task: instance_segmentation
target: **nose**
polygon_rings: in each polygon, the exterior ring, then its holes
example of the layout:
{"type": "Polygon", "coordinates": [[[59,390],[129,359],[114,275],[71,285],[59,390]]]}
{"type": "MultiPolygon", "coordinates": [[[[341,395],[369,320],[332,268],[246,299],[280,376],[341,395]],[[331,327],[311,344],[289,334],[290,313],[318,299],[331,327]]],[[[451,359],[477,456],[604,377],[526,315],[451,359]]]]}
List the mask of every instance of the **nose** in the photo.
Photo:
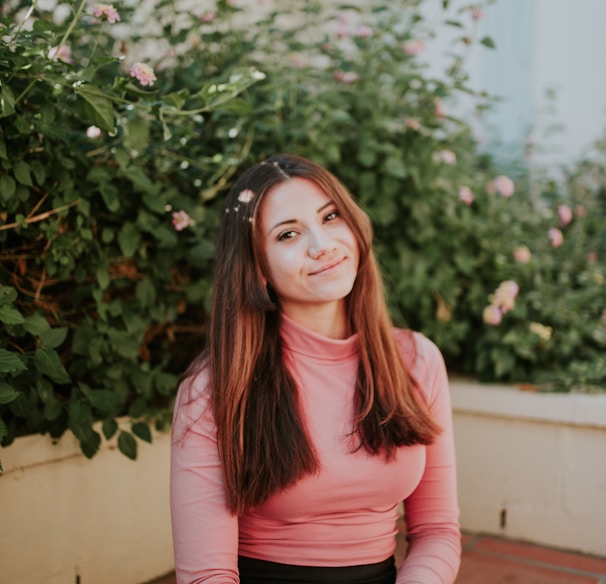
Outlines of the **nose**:
{"type": "Polygon", "coordinates": [[[318,259],[325,255],[329,255],[334,251],[335,247],[334,242],[324,231],[320,230],[319,231],[315,231],[310,234],[310,241],[308,249],[308,255],[313,259],[318,259]]]}

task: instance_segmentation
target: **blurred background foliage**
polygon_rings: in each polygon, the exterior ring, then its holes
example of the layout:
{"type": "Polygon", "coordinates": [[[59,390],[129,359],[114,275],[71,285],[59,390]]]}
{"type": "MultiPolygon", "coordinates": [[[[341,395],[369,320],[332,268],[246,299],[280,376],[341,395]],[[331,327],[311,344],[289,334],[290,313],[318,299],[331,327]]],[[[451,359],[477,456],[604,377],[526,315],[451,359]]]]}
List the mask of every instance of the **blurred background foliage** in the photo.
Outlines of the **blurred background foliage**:
{"type": "Polygon", "coordinates": [[[135,459],[138,439],[151,440],[150,426],[167,427],[179,375],[203,346],[212,279],[215,233],[223,195],[241,170],[278,151],[295,152],[325,165],[344,182],[371,217],[395,323],[422,331],[440,346],[452,373],[471,375],[486,381],[521,382],[548,390],[599,391],[606,383],[606,294],[606,141],[565,171],[565,180],[556,180],[521,161],[509,168],[500,168],[474,138],[474,120],[458,114],[460,100],[475,104],[474,116],[481,117],[494,98],[470,90],[464,62],[470,50],[493,50],[492,39],[476,37],[482,2],[454,9],[444,0],[438,26],[423,16],[422,0],[368,1],[359,6],[294,0],[282,11],[269,4],[219,1],[207,10],[162,0],[130,4],[101,5],[50,1],[42,3],[8,2],[0,9],[0,434],[3,446],[22,433],[42,432],[57,438],[70,429],[90,457],[103,439],[117,438],[120,451],[135,459]],[[442,26],[459,31],[439,77],[431,76],[421,56],[442,26]],[[495,291],[501,283],[514,281],[516,291],[503,301],[495,291]]]}

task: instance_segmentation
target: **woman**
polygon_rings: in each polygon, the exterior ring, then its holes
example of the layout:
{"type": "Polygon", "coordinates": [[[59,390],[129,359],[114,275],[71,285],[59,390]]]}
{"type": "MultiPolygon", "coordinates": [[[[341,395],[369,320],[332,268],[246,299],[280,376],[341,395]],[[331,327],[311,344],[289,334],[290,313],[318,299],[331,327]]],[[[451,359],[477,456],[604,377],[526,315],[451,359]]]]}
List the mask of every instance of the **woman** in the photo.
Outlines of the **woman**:
{"type": "Polygon", "coordinates": [[[445,363],[435,345],[419,334],[393,328],[384,300],[381,280],[373,253],[370,221],[341,183],[320,165],[293,155],[277,155],[247,170],[229,192],[217,242],[215,284],[207,350],[190,368],[180,386],[174,415],[171,473],[171,504],[177,581],[256,584],[272,582],[374,584],[453,584],[461,558],[451,413],[445,363]],[[409,545],[406,559],[396,572],[393,558],[399,503],[403,502],[409,545]]]}

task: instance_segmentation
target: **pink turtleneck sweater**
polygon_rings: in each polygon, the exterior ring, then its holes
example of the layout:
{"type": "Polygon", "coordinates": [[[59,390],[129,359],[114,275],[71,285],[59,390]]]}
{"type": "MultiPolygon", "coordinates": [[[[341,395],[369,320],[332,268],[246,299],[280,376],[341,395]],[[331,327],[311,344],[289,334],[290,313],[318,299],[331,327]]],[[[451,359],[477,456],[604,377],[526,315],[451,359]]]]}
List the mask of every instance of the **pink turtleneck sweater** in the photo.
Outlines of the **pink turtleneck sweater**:
{"type": "Polygon", "coordinates": [[[357,336],[335,341],[314,333],[284,317],[281,330],[286,361],[299,387],[305,419],[321,463],[321,473],[304,478],[291,487],[270,497],[262,506],[239,517],[230,515],[225,505],[222,474],[205,370],[185,380],[180,388],[175,409],[171,463],[171,508],[177,583],[238,583],[237,554],[281,563],[312,566],[346,566],[381,562],[394,553],[398,503],[403,502],[409,543],[408,554],[398,573],[397,584],[453,584],[458,570],[461,554],[450,399],[446,371],[440,352],[433,343],[420,334],[411,335],[396,329],[395,333],[401,355],[420,386],[429,409],[443,431],[431,446],[418,445],[400,448],[395,459],[387,463],[382,456],[371,456],[363,449],[353,452],[351,438],[354,384],[357,370],[357,336]]]}

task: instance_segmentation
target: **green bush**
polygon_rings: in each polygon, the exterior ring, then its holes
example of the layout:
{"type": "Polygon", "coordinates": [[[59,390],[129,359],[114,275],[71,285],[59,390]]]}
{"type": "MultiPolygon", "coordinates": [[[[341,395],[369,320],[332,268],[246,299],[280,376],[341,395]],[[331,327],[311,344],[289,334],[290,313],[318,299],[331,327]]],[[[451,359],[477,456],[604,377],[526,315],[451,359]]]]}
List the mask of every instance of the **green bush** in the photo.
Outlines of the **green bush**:
{"type": "Polygon", "coordinates": [[[567,183],[533,178],[522,163],[511,180],[477,146],[470,123],[455,115],[457,101],[469,97],[480,115],[491,99],[468,90],[464,62],[467,52],[479,44],[492,47],[491,39],[477,39],[477,13],[468,7],[456,12],[444,1],[440,24],[458,33],[442,76],[433,79],[422,60],[424,43],[431,43],[437,23],[425,21],[420,0],[326,8],[314,0],[290,1],[288,12],[239,9],[234,2],[219,1],[213,12],[194,13],[159,0],[149,29],[139,25],[150,4],[119,10],[121,21],[111,23],[107,12],[94,19],[75,1],[66,20],[38,9],[25,18],[20,3],[4,11],[0,49],[0,376],[0,435],[4,446],[24,432],[42,432],[58,438],[68,428],[80,441],[84,453],[92,457],[102,440],[94,421],[108,440],[116,434],[121,452],[136,457],[136,437],[150,440],[150,425],[166,426],[179,374],[202,346],[211,284],[214,234],[222,195],[242,168],[276,151],[293,151],[323,163],[345,182],[371,216],[395,320],[424,332],[439,344],[452,370],[489,380],[522,381],[552,388],[596,388],[606,381],[604,299],[606,192],[604,149],[571,170],[567,183]],[[520,290],[497,310],[500,324],[489,324],[487,310],[500,283],[514,280],[520,290]],[[136,61],[152,65],[156,80],[149,86],[145,67],[135,79],[128,72],[136,61]],[[557,224],[560,204],[577,211],[571,223],[557,224]],[[547,230],[561,227],[563,244],[553,248],[547,230]],[[70,57],[51,49],[69,45],[70,57]],[[131,420],[130,427],[118,426],[121,415],[131,420]]]}

